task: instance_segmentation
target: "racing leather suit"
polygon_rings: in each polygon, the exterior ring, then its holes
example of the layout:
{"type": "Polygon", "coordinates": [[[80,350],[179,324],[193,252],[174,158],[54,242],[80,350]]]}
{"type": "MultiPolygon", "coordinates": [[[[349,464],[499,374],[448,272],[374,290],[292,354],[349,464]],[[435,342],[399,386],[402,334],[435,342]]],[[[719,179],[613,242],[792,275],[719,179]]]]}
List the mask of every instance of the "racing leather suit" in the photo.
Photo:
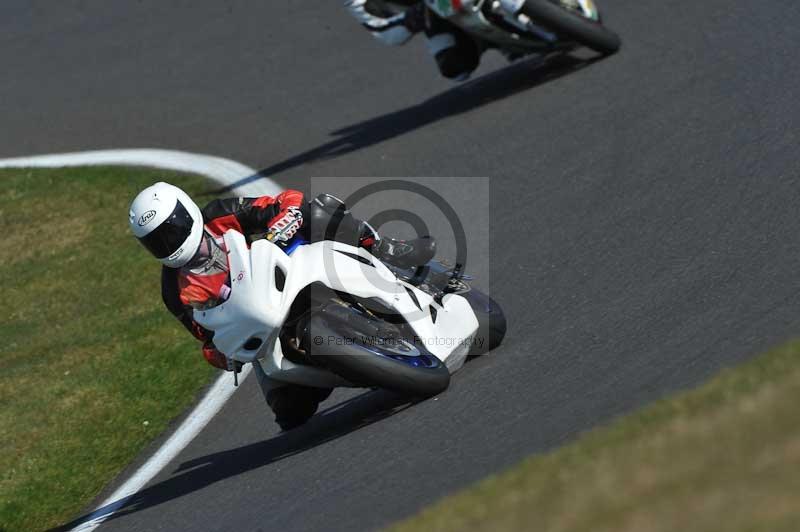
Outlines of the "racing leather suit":
{"type": "MultiPolygon", "coordinates": [[[[226,289],[229,289],[227,262],[214,260],[212,264],[199,268],[193,268],[193,261],[179,269],[162,267],[162,297],[166,306],[197,339],[205,342],[203,353],[208,362],[222,369],[228,368],[224,356],[216,353],[211,342],[211,334],[192,319],[194,309],[208,308],[227,296],[226,289]]],[[[275,220],[288,212],[291,207],[299,208],[303,200],[302,193],[289,190],[275,197],[218,199],[211,202],[202,210],[204,225],[204,238],[211,238],[218,248],[225,245],[221,238],[227,230],[234,229],[251,238],[259,232],[263,236],[275,220]]]]}
{"type": "MultiPolygon", "coordinates": [[[[226,299],[230,289],[227,258],[223,236],[226,231],[234,229],[245,235],[249,242],[264,237],[270,232],[282,231],[287,239],[303,228],[303,217],[308,218],[308,208],[300,191],[288,190],[274,197],[217,199],[211,202],[202,210],[205,234],[201,246],[209,246],[201,260],[193,260],[180,269],[164,267],[162,271],[162,297],[167,307],[196,338],[204,342],[202,350],[204,358],[212,365],[221,369],[228,369],[228,360],[212,343],[213,333],[203,328],[193,320],[193,309],[211,308],[226,299]]],[[[275,415],[275,420],[283,430],[288,430],[306,422],[316,411],[320,402],[327,398],[333,390],[307,387],[298,385],[275,383],[265,399],[275,415]]],[[[374,244],[373,233],[360,240],[363,245],[368,247],[374,244]]],[[[313,235],[306,225],[303,236],[307,239],[319,239],[321,235],[313,235]]]]}
{"type": "MultiPolygon", "coordinates": [[[[208,362],[218,368],[238,371],[238,367],[228,369],[228,359],[213,346],[213,332],[206,330],[193,320],[193,309],[211,308],[226,300],[230,291],[230,281],[226,250],[223,236],[226,231],[234,229],[243,234],[250,242],[267,236],[280,246],[297,233],[310,243],[328,239],[364,247],[378,257],[402,267],[428,262],[435,252],[435,242],[427,237],[406,241],[382,238],[366,223],[355,219],[340,199],[324,193],[307,204],[301,191],[288,190],[274,197],[217,199],[211,202],[203,209],[204,233],[200,249],[189,263],[179,269],[164,267],[162,271],[162,295],[165,305],[196,338],[204,342],[202,352],[208,362]]],[[[275,414],[275,420],[285,431],[305,422],[315,413],[320,402],[329,396],[332,390],[276,382],[266,395],[267,402],[275,414]]]]}
{"type": "Polygon", "coordinates": [[[305,203],[303,194],[295,190],[288,190],[274,197],[266,196],[255,198],[231,198],[214,200],[202,209],[205,233],[203,242],[208,244],[210,248],[206,256],[200,262],[193,260],[180,269],[164,267],[162,271],[162,297],[166,306],[195,337],[204,342],[203,355],[209,363],[221,369],[227,369],[227,359],[212,346],[212,334],[194,321],[192,317],[194,309],[204,309],[214,307],[226,299],[230,291],[230,282],[223,234],[232,228],[245,235],[249,242],[265,237],[270,232],[282,231],[287,240],[299,231],[306,240],[315,241],[327,238],[350,241],[370,249],[376,240],[376,236],[369,227],[353,219],[348,235],[313,234],[311,224],[302,223],[309,218],[309,206],[305,203]]]}
{"type": "Polygon", "coordinates": [[[450,79],[464,80],[477,68],[481,52],[474,40],[458,27],[439,17],[426,7],[424,2],[417,0],[388,2],[381,0],[344,0],[344,4],[355,18],[377,39],[388,45],[401,45],[407,42],[414,34],[424,30],[427,36],[429,53],[433,56],[442,75],[450,79]]]}

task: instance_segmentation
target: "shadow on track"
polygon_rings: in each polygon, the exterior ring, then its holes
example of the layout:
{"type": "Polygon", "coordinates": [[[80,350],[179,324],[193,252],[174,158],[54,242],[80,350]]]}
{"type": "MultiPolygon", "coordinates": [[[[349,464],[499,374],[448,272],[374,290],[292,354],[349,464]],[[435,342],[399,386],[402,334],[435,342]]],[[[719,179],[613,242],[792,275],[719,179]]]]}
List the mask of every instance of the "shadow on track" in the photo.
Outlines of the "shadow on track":
{"type": "Polygon", "coordinates": [[[67,531],[87,521],[107,517],[107,521],[159,505],[201,489],[216,482],[259,468],[333,440],[401,411],[412,405],[407,399],[387,392],[378,390],[364,393],[346,401],[332,406],[316,415],[305,425],[267,440],[197,458],[183,463],[173,472],[173,476],[125,498],[113,502],[56,528],[51,531],[67,531]]]}
{"type": "Polygon", "coordinates": [[[214,192],[218,194],[230,192],[234,188],[314,161],[341,156],[399,136],[452,116],[467,112],[492,102],[500,100],[572,73],[597,61],[600,57],[584,59],[569,55],[561,54],[549,57],[525,60],[477,78],[470,82],[459,85],[415,105],[339,129],[330,133],[335,139],[276,163],[214,192]]]}

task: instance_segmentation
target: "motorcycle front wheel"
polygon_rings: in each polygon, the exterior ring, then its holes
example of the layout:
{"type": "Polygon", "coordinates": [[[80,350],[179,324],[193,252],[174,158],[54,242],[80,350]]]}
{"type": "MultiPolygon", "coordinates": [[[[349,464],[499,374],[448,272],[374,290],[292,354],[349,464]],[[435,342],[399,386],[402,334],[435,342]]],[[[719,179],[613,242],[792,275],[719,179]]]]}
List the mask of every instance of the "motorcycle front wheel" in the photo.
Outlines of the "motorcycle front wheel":
{"type": "Polygon", "coordinates": [[[398,330],[390,324],[346,304],[332,302],[311,315],[303,334],[303,344],[314,363],[324,367],[356,385],[382,388],[414,398],[427,398],[441,393],[449,386],[450,374],[447,366],[420,343],[411,343],[398,334],[398,330]]]}
{"type": "Polygon", "coordinates": [[[574,41],[604,55],[610,55],[618,51],[621,45],[620,37],[614,32],[604,26],[600,22],[564,5],[564,0],[526,0],[520,11],[535,22],[539,23],[567,39],[574,41]]]}

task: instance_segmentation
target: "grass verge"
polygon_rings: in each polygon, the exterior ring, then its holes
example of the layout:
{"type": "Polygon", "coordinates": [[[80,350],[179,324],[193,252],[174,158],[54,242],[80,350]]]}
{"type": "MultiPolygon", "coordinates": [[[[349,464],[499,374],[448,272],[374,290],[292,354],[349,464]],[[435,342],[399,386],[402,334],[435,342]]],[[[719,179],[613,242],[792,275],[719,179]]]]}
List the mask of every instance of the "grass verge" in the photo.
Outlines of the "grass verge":
{"type": "Polygon", "coordinates": [[[532,457],[504,473],[489,478],[464,491],[444,499],[414,517],[393,527],[393,532],[463,530],[520,531],[694,531],[800,531],[800,341],[793,341],[737,368],[726,371],[698,389],[667,398],[603,427],[587,432],[571,444],[544,455],[532,457]]]}
{"type": "Polygon", "coordinates": [[[214,372],[200,357],[197,343],[164,308],[160,296],[160,265],[141,248],[126,228],[128,204],[140,189],[161,178],[182,187],[201,202],[209,183],[200,177],[152,170],[107,167],[39,170],[0,170],[0,272],[3,285],[3,309],[0,315],[0,422],[0,530],[39,530],[63,523],[79,511],[191,402],[214,372]]]}

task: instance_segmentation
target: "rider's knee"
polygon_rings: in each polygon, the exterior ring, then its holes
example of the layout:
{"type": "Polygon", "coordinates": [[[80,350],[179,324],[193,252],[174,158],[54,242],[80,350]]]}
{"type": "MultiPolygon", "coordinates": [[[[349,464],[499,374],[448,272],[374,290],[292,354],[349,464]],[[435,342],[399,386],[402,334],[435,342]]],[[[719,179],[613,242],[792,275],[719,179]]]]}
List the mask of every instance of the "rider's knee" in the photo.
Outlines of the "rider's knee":
{"type": "Polygon", "coordinates": [[[306,422],[316,413],[319,403],[325,400],[331,394],[332,390],[295,385],[287,385],[270,390],[267,395],[267,402],[275,415],[275,420],[283,430],[289,430],[306,422]]]}
{"type": "Polygon", "coordinates": [[[347,209],[343,201],[337,197],[326,193],[324,193],[319,195],[312,201],[327,212],[332,214],[338,211],[343,211],[347,209]]]}
{"type": "Polygon", "coordinates": [[[467,37],[453,33],[447,32],[430,36],[428,41],[429,51],[434,57],[441,74],[450,79],[464,79],[476,69],[479,63],[479,52],[474,43],[467,37]]]}
{"type": "Polygon", "coordinates": [[[357,242],[359,235],[359,223],[352,215],[342,200],[330,194],[321,194],[309,203],[309,237],[312,242],[323,240],[335,240],[345,242],[357,242]]]}

